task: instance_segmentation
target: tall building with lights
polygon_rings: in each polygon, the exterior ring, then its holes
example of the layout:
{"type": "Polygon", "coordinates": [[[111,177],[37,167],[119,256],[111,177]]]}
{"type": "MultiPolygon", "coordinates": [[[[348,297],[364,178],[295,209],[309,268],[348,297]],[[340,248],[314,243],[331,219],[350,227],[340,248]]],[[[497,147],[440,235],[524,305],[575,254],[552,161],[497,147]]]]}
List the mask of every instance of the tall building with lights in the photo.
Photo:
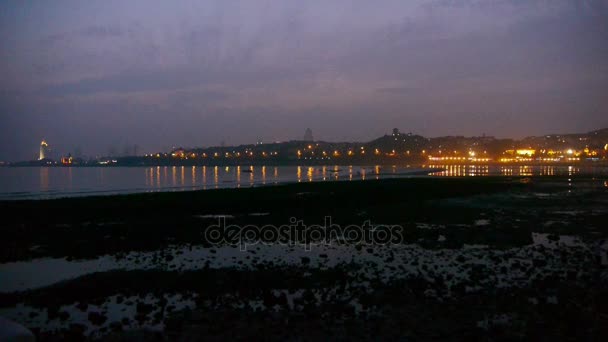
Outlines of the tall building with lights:
{"type": "Polygon", "coordinates": [[[44,140],[43,140],[40,145],[40,149],[39,156],[38,160],[42,160],[49,157],[48,156],[49,148],[47,142],[44,140]]]}

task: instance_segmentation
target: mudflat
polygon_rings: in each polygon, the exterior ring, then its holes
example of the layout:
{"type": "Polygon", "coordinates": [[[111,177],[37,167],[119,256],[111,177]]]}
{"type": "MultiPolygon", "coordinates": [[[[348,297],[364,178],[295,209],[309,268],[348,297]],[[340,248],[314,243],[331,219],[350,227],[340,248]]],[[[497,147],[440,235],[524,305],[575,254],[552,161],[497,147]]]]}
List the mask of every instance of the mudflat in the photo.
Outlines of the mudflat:
{"type": "Polygon", "coordinates": [[[456,340],[465,338],[498,339],[540,338],[547,339],[592,339],[608,334],[608,189],[605,179],[582,177],[556,177],[415,178],[293,184],[264,187],[58,199],[54,200],[0,202],[2,217],[0,251],[0,314],[31,329],[42,340],[71,338],[220,340],[225,338],[283,340],[341,339],[456,340]]]}

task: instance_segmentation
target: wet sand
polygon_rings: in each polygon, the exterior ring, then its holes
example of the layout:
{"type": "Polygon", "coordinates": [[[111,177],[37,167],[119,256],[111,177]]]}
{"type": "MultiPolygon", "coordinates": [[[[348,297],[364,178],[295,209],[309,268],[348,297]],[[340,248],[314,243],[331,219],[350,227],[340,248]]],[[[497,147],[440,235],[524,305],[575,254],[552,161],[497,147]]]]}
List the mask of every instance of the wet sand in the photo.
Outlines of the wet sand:
{"type": "Polygon", "coordinates": [[[32,329],[41,340],[72,338],[217,340],[226,338],[284,340],[341,339],[455,340],[470,339],[599,339],[608,333],[608,190],[604,179],[582,177],[520,177],[391,179],[360,182],[311,183],[247,189],[230,189],[177,193],[160,193],[38,201],[0,202],[0,208],[5,214],[0,245],[0,314],[32,329]],[[404,238],[399,244],[349,243],[313,244],[309,252],[301,245],[259,243],[241,251],[238,246],[212,244],[204,238],[206,229],[221,216],[230,224],[285,225],[294,217],[308,224],[323,224],[326,216],[342,226],[370,221],[374,224],[399,225],[404,238]]]}

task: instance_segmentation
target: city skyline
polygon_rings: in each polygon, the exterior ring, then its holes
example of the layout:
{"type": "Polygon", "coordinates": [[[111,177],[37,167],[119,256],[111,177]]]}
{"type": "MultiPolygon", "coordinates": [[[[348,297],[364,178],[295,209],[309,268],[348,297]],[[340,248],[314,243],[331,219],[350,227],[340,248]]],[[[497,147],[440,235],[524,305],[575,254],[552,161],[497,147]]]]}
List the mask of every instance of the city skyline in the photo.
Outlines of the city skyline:
{"type": "Polygon", "coordinates": [[[461,135],[485,135],[520,138],[531,135],[583,132],[608,126],[608,99],[604,96],[608,85],[608,4],[602,0],[581,1],[565,0],[550,1],[480,0],[463,1],[457,6],[447,1],[426,1],[384,1],[381,6],[364,1],[346,2],[245,1],[229,3],[217,1],[185,1],[178,5],[164,3],[103,1],[83,7],[72,1],[58,1],[54,4],[5,1],[0,6],[0,36],[3,41],[0,89],[0,160],[27,160],[43,137],[64,152],[78,148],[90,155],[103,155],[111,147],[137,144],[146,150],[165,150],[173,146],[211,146],[223,141],[232,146],[257,141],[286,141],[302,135],[304,128],[311,127],[319,141],[366,141],[385,133],[392,126],[428,136],[461,135]]]}
{"type": "MultiPolygon", "coordinates": [[[[254,143],[227,145],[223,142],[218,145],[202,146],[174,146],[170,149],[141,153],[138,145],[126,145],[121,152],[111,149],[107,154],[93,156],[84,154],[79,150],[51,154],[52,149],[45,139],[40,144],[39,160],[49,165],[60,160],[63,165],[107,165],[111,158],[132,157],[144,157],[152,159],[126,160],[131,165],[139,165],[166,164],[166,158],[177,160],[190,158],[194,164],[211,160],[216,163],[222,160],[228,163],[253,161],[257,163],[267,161],[273,162],[318,161],[340,160],[346,157],[356,162],[388,162],[402,159],[417,162],[435,162],[439,161],[460,162],[506,162],[533,161],[560,162],[597,161],[605,158],[608,150],[608,127],[588,132],[571,132],[564,134],[549,134],[537,136],[529,136],[522,139],[502,138],[487,135],[463,136],[446,136],[426,137],[410,132],[402,132],[396,127],[389,133],[369,141],[334,141],[314,140],[312,129],[306,128],[304,136],[286,141],[265,142],[258,140],[254,143]],[[387,160],[374,158],[368,159],[370,155],[377,157],[391,157],[387,160]]],[[[39,165],[32,161],[14,161],[18,165],[39,165]]]]}

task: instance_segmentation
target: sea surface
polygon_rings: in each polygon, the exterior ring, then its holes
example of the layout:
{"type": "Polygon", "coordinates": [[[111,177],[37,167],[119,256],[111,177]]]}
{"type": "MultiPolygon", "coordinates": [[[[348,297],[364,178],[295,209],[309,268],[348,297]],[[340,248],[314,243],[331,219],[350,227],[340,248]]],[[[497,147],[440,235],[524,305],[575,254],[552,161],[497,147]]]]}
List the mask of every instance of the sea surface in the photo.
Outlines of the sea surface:
{"type": "Polygon", "coordinates": [[[393,166],[223,166],[170,166],[148,167],[0,167],[0,200],[37,199],[150,192],[158,192],[250,187],[300,182],[364,180],[386,178],[428,176],[422,171],[429,170],[429,176],[446,177],[459,177],[499,175],[505,176],[578,175],[585,174],[605,177],[608,173],[608,168],[588,166],[543,166],[458,165],[427,165],[415,167],[393,166]]]}

